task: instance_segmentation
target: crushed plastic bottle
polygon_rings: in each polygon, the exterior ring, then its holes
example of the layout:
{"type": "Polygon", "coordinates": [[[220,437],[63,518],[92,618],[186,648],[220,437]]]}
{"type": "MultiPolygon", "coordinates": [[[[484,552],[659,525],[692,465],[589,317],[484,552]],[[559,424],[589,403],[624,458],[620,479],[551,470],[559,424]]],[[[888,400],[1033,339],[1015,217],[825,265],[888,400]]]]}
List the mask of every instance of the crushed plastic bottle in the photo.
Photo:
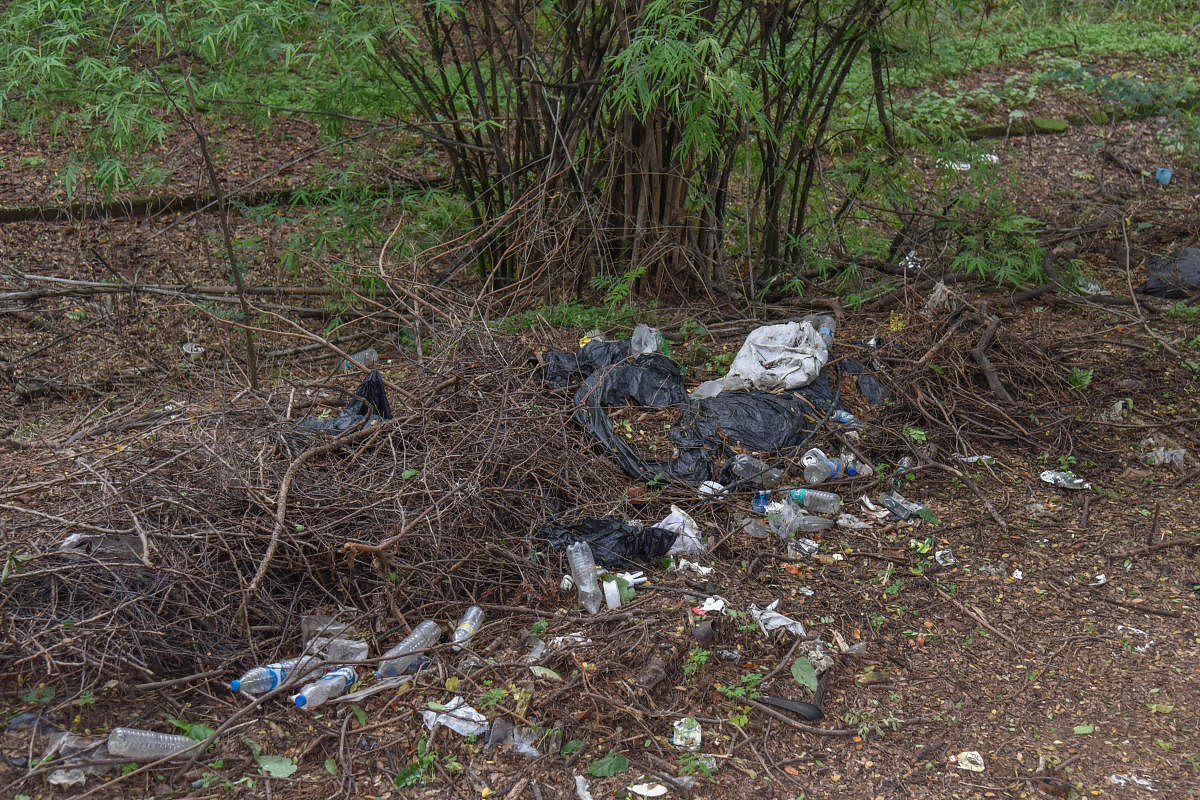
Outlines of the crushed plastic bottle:
{"type": "Polygon", "coordinates": [[[367,348],[350,355],[349,359],[344,359],[341,363],[341,369],[345,372],[354,368],[355,363],[370,370],[377,366],[379,359],[378,352],[373,348],[367,348]]]}
{"type": "Polygon", "coordinates": [[[809,532],[821,530],[831,527],[836,523],[832,520],[809,514],[803,510],[800,506],[789,499],[787,502],[780,502],[768,504],[766,511],[767,522],[771,529],[783,540],[789,540],[799,532],[809,532]]]}
{"type": "Polygon", "coordinates": [[[643,323],[639,323],[635,327],[631,339],[631,352],[636,355],[650,354],[660,352],[662,348],[663,337],[660,331],[643,323]]]}
{"type": "Polygon", "coordinates": [[[1041,473],[1040,477],[1042,481],[1059,487],[1071,489],[1090,489],[1092,485],[1076,475],[1071,471],[1060,471],[1046,470],[1041,473]]]}
{"type": "Polygon", "coordinates": [[[382,677],[390,677],[403,674],[406,668],[422,654],[418,651],[424,650],[437,643],[441,635],[441,630],[437,623],[431,620],[425,620],[416,626],[409,635],[383,654],[376,675],[382,677]]]}
{"type": "Polygon", "coordinates": [[[320,667],[324,660],[318,655],[305,655],[250,669],[239,678],[231,681],[230,686],[233,691],[245,691],[252,694],[259,694],[275,689],[294,675],[304,676],[320,667]]]}
{"type": "Polygon", "coordinates": [[[358,670],[354,667],[346,666],[328,672],[319,679],[306,685],[293,697],[293,701],[297,707],[316,707],[339,695],[343,694],[358,678],[358,670]]]}
{"type": "Polygon", "coordinates": [[[485,618],[484,610],[478,606],[471,606],[466,610],[452,634],[453,646],[454,651],[460,651],[474,634],[485,618]]]}
{"type": "Polygon", "coordinates": [[[820,448],[810,448],[802,457],[803,471],[805,482],[809,484],[819,484],[843,475],[852,476],[858,472],[854,466],[842,460],[829,458],[820,448]]]}
{"type": "Polygon", "coordinates": [[[834,493],[810,489],[803,488],[792,490],[789,494],[791,500],[812,512],[833,514],[839,511],[841,504],[841,497],[834,493]]]}
{"type": "Polygon", "coordinates": [[[116,727],[110,733],[107,740],[107,749],[111,756],[139,761],[156,760],[171,757],[195,745],[196,741],[186,736],[169,734],[132,728],[116,727]]]}
{"type": "Polygon", "coordinates": [[[768,489],[764,489],[757,492],[750,506],[754,512],[765,515],[767,506],[770,502],[771,491],[768,489]]]}
{"type": "Polygon", "coordinates": [[[580,541],[569,545],[567,549],[568,561],[573,579],[578,589],[579,601],[590,614],[595,614],[599,612],[603,597],[597,578],[597,573],[594,559],[590,546],[585,542],[580,541]]]}
{"type": "Polygon", "coordinates": [[[727,466],[734,476],[740,480],[749,482],[761,489],[770,489],[778,486],[783,477],[783,469],[773,468],[761,460],[749,454],[736,454],[728,460],[727,466]]]}
{"type": "Polygon", "coordinates": [[[825,314],[811,314],[802,318],[801,322],[808,322],[817,332],[824,343],[827,350],[831,350],[836,329],[836,320],[833,315],[825,314]]]}

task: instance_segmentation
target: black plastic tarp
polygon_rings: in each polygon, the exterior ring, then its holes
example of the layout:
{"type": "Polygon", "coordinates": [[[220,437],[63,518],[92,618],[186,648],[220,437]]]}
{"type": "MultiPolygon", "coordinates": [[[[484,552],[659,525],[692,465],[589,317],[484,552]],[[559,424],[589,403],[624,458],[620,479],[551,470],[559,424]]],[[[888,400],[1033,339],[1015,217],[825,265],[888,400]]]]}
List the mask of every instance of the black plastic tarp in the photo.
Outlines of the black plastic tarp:
{"type": "Polygon", "coordinates": [[[651,563],[665,556],[677,537],[676,532],[656,527],[640,527],[616,518],[600,518],[596,519],[585,519],[569,525],[548,525],[538,530],[536,535],[546,540],[557,549],[565,551],[570,544],[581,541],[588,543],[598,564],[612,568],[625,568],[639,564],[651,563]]]}
{"type": "Polygon", "coordinates": [[[1182,299],[1200,291],[1200,247],[1185,247],[1166,257],[1154,257],[1147,260],[1148,280],[1135,290],[1139,293],[1171,299],[1182,299]]]}

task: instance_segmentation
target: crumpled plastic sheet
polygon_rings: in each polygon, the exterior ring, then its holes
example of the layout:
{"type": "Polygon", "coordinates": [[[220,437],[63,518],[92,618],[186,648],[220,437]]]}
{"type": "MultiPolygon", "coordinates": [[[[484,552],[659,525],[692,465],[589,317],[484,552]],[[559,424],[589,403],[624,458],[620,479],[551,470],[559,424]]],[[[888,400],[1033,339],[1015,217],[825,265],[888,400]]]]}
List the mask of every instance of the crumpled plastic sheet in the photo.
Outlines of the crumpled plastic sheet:
{"type": "Polygon", "coordinates": [[[723,384],[726,390],[750,387],[766,390],[793,389],[807,386],[824,367],[829,357],[827,346],[817,331],[809,321],[793,322],[758,327],[747,336],[733,361],[723,384]]]}
{"type": "Polygon", "coordinates": [[[1171,299],[1182,299],[1200,291],[1200,247],[1184,247],[1167,257],[1155,257],[1147,260],[1148,279],[1136,289],[1138,293],[1171,299]]]}
{"type": "Polygon", "coordinates": [[[384,420],[391,420],[393,415],[382,379],[377,370],[372,370],[355,391],[355,395],[333,420],[314,417],[304,417],[297,423],[301,428],[331,433],[340,433],[364,423],[368,425],[375,425],[384,420]]]}
{"type": "Polygon", "coordinates": [[[456,696],[440,710],[427,709],[421,712],[424,723],[432,732],[440,725],[444,725],[460,735],[464,736],[479,735],[487,732],[489,728],[488,720],[481,712],[466,704],[461,697],[456,696]]]}
{"type": "Polygon", "coordinates": [[[749,605],[748,610],[750,615],[758,624],[764,635],[770,636],[771,631],[780,628],[792,633],[801,639],[807,635],[802,623],[775,611],[781,601],[777,599],[765,608],[760,608],[754,604],[749,605]]]}
{"type": "Polygon", "coordinates": [[[564,551],[570,544],[580,541],[587,542],[591,548],[596,563],[608,567],[624,567],[638,563],[652,563],[665,556],[677,538],[677,531],[656,527],[641,527],[617,518],[583,519],[572,524],[562,525],[553,524],[542,527],[537,532],[537,536],[546,540],[555,548],[564,551]]]}

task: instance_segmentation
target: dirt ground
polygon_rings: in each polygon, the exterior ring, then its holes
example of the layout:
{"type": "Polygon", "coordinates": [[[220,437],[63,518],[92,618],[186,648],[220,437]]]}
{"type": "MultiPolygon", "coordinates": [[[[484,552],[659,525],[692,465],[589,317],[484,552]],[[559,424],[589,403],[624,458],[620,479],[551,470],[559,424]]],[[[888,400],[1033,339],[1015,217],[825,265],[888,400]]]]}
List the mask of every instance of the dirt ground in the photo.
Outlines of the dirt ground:
{"type": "MultiPolygon", "coordinates": [[[[321,407],[336,410],[358,379],[281,317],[321,333],[338,311],[324,294],[265,293],[263,394],[244,392],[240,333],[229,324],[228,295],[193,288],[224,285],[214,215],[0,224],[0,526],[0,623],[4,628],[0,701],[7,722],[29,711],[77,735],[102,735],[116,724],[171,731],[167,717],[227,730],[198,762],[110,772],[68,789],[45,783],[53,766],[37,763],[47,739],[11,723],[1,744],[0,797],[576,797],[575,775],[588,776],[593,797],[627,797],[640,775],[666,784],[668,797],[751,798],[1200,797],[1200,365],[1200,314],[1132,294],[1148,257],[1200,242],[1200,174],[1181,166],[1165,189],[1140,172],[1168,162],[1151,120],[1135,120],[995,143],[1005,174],[1059,259],[1077,258],[1106,294],[1090,297],[955,284],[960,299],[1001,319],[990,357],[1010,402],[995,397],[972,355],[980,327],[951,328],[954,311],[921,312],[930,287],[915,276],[887,308],[842,313],[835,353],[876,362],[894,400],[872,407],[847,382],[845,400],[863,423],[859,446],[882,470],[834,484],[852,514],[894,481],[907,498],[926,503],[940,524],[886,521],[820,532],[818,557],[789,558],[782,543],[740,530],[750,493],[705,502],[680,487],[644,487],[621,474],[570,420],[571,395],[544,387],[523,361],[525,350],[573,346],[583,330],[541,328],[459,344],[443,364],[418,356],[400,328],[358,319],[335,334],[340,347],[377,346],[384,376],[412,396],[391,398],[402,424],[370,456],[393,471],[432,438],[501,462],[528,445],[526,481],[453,488],[479,499],[472,537],[495,537],[497,550],[459,550],[443,564],[455,577],[380,590],[399,565],[380,557],[376,576],[338,548],[344,540],[380,542],[406,524],[381,472],[362,496],[379,505],[373,518],[302,485],[281,561],[327,560],[286,577],[312,605],[244,623],[261,656],[286,655],[297,646],[297,615],[340,612],[384,648],[427,615],[450,627],[470,599],[489,611],[470,656],[443,649],[405,688],[306,713],[279,696],[253,708],[227,684],[255,660],[221,648],[238,633],[217,628],[165,671],[94,659],[89,618],[54,616],[69,605],[71,563],[53,551],[68,532],[137,529],[135,512],[170,503],[180,524],[171,548],[210,511],[215,532],[232,541],[238,512],[248,531],[230,550],[165,581],[221,580],[262,558],[285,471],[299,450],[265,449],[258,465],[232,464],[229,475],[258,475],[255,503],[234,507],[225,495],[166,494],[152,472],[175,458],[219,471],[230,430],[264,430],[321,407]],[[569,506],[539,505],[541,518],[610,514],[655,523],[676,503],[694,513],[711,545],[708,577],[646,568],[650,584],[620,610],[587,617],[557,586],[562,561],[544,554],[490,587],[487,569],[517,554],[535,520],[509,514],[536,485],[569,506]],[[798,651],[790,634],[764,635],[745,613],[774,600],[832,652],[821,721],[760,704],[764,695],[812,699],[790,670],[798,651]],[[457,692],[489,717],[556,731],[537,758],[422,726],[420,712],[457,692]],[[689,609],[710,593],[728,601],[711,644],[694,640],[689,609]],[[531,629],[545,639],[577,633],[590,643],[561,646],[541,663],[554,673],[534,675],[524,661],[531,629]],[[24,278],[23,273],[87,282],[121,281],[191,292],[106,291],[24,278]],[[689,715],[701,724],[703,761],[671,743],[673,723],[689,715]],[[1092,485],[1075,491],[1041,482],[1041,471],[1071,468],[1092,485]],[[1151,447],[1185,448],[1182,467],[1147,465],[1151,447]],[[51,572],[61,576],[53,597],[22,594],[51,572]],[[267,774],[260,754],[284,755],[297,769],[267,774]],[[637,678],[658,657],[666,676],[648,689],[637,678]],[[980,772],[952,761],[965,750],[980,754],[980,772]],[[332,506],[319,533],[294,521],[321,514],[332,506]],[[61,627],[53,652],[45,652],[47,621],[61,627]],[[490,420],[497,428],[453,428],[454,420],[490,420]],[[893,465],[908,454],[919,466],[897,476],[893,465]],[[204,345],[195,359],[180,349],[186,341],[204,345]],[[138,487],[113,481],[136,473],[138,487]]],[[[694,386],[757,325],[822,305],[797,301],[742,318],[712,309],[655,309],[694,386]],[[705,322],[707,333],[688,333],[683,320],[705,322]]],[[[236,236],[265,243],[246,274],[250,286],[320,286],[321,263],[284,276],[275,266],[286,226],[237,214],[236,236]]],[[[2,148],[25,156],[0,184],[0,206],[39,200],[57,152],[7,138],[2,148]]],[[[187,609],[167,586],[138,626],[110,633],[114,641],[168,636],[164,608],[187,609]]],[[[358,480],[351,459],[322,453],[298,475],[358,480]]],[[[626,412],[632,437],[665,449],[658,415],[626,412]]],[[[227,627],[239,629],[235,603],[224,597],[227,627]]],[[[828,428],[814,442],[840,447],[828,428]]]]}

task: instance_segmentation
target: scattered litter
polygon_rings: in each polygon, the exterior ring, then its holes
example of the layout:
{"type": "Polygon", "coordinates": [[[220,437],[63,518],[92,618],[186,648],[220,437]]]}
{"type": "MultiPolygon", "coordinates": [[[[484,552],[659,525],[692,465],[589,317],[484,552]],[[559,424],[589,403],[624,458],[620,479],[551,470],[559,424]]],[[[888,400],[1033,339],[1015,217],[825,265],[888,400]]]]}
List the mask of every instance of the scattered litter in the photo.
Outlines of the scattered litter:
{"type": "Polygon", "coordinates": [[[722,484],[715,481],[707,480],[702,482],[698,488],[698,493],[701,498],[708,497],[723,496],[728,494],[727,488],[722,484]]]}
{"type": "Polygon", "coordinates": [[[530,648],[524,659],[526,664],[535,664],[545,655],[547,648],[547,643],[542,639],[535,637],[530,637],[527,643],[530,648]]]}
{"type": "Polygon", "coordinates": [[[1155,178],[1157,183],[1161,186],[1165,187],[1169,185],[1173,177],[1173,171],[1171,168],[1163,167],[1159,167],[1155,169],[1155,178]]]}
{"type": "Polygon", "coordinates": [[[699,722],[694,717],[685,717],[676,721],[673,726],[672,743],[677,747],[696,751],[701,745],[702,739],[702,730],[699,722]]]}
{"type": "Polygon", "coordinates": [[[892,515],[887,509],[877,506],[865,495],[860,498],[862,508],[867,515],[878,520],[883,520],[888,518],[892,515]]]}
{"type": "Polygon", "coordinates": [[[456,696],[439,709],[422,710],[421,714],[425,725],[430,731],[434,731],[440,725],[444,726],[464,737],[483,734],[488,731],[489,726],[486,717],[476,709],[466,704],[462,697],[456,696]]]}
{"type": "Polygon", "coordinates": [[[789,542],[789,555],[793,557],[808,557],[818,552],[820,545],[814,540],[807,538],[800,538],[789,542]]]}
{"type": "Polygon", "coordinates": [[[962,463],[977,463],[982,462],[986,464],[994,463],[995,459],[990,455],[984,454],[969,456],[957,453],[955,453],[951,456],[962,463]]]}
{"type": "Polygon", "coordinates": [[[855,415],[845,410],[839,409],[834,411],[829,421],[851,427],[855,427],[859,426],[859,422],[855,415]]]}
{"type": "Polygon", "coordinates": [[[715,595],[706,598],[701,604],[692,608],[693,612],[701,615],[712,612],[726,613],[727,600],[719,596],[715,595]]]}
{"type": "Polygon", "coordinates": [[[737,650],[725,649],[715,649],[713,654],[725,661],[740,661],[743,657],[741,652],[737,650]]]}
{"type": "Polygon", "coordinates": [[[938,158],[936,164],[939,168],[948,169],[955,171],[968,171],[972,168],[970,162],[964,161],[956,161],[938,158]]]}
{"type": "Polygon", "coordinates": [[[76,532],[68,535],[57,548],[57,552],[88,556],[99,561],[141,561],[142,546],[140,537],[133,534],[113,534],[76,532]]]}
{"type": "Polygon", "coordinates": [[[771,531],[767,524],[760,519],[748,518],[744,518],[741,522],[740,529],[753,538],[762,539],[769,538],[771,531]]]}
{"type": "Polygon", "coordinates": [[[951,566],[957,563],[957,560],[953,553],[951,548],[944,548],[936,551],[934,555],[935,562],[941,566],[951,566]]]}
{"type": "Polygon", "coordinates": [[[668,554],[700,554],[708,551],[700,537],[699,527],[692,517],[678,507],[672,504],[669,515],[658,523],[654,528],[673,532],[676,537],[668,550],[668,554]]]}
{"type": "Polygon", "coordinates": [[[782,539],[786,541],[799,532],[812,532],[826,529],[835,526],[834,520],[814,515],[808,513],[797,503],[787,500],[768,504],[766,511],[767,522],[771,529],[782,539]]]}
{"type": "Polygon", "coordinates": [[[1108,781],[1115,786],[1119,786],[1134,785],[1152,792],[1158,791],[1157,790],[1151,779],[1139,775],[1134,773],[1117,773],[1109,776],[1108,781]]]}
{"type": "Polygon", "coordinates": [[[1180,248],[1168,257],[1154,257],[1147,260],[1148,280],[1136,289],[1138,293],[1172,299],[1183,299],[1200,289],[1200,247],[1193,247],[1180,248]]]}
{"type": "Polygon", "coordinates": [[[690,572],[702,577],[707,576],[713,573],[715,568],[711,566],[707,567],[692,561],[685,559],[681,559],[671,566],[670,570],[681,573],[690,572]]]}
{"type": "Polygon", "coordinates": [[[821,639],[804,640],[799,643],[798,654],[807,658],[817,674],[820,675],[834,666],[834,660],[829,652],[827,644],[821,639]]]}
{"type": "Polygon", "coordinates": [[[985,767],[983,758],[979,752],[975,751],[964,751],[950,757],[947,764],[956,765],[961,769],[976,772],[983,772],[985,767]]]}
{"type": "Polygon", "coordinates": [[[540,758],[543,754],[534,744],[538,738],[538,734],[531,728],[525,726],[515,727],[504,717],[499,717],[492,723],[485,746],[485,750],[491,749],[495,747],[510,747],[513,752],[528,758],[540,758]]]}
{"type": "Polygon", "coordinates": [[[1101,573],[1096,575],[1094,580],[1087,585],[1094,586],[1098,586],[1106,584],[1108,582],[1108,578],[1105,573],[1101,573]]]}
{"type": "Polygon", "coordinates": [[[809,587],[805,586],[801,586],[796,589],[796,593],[802,595],[812,597],[810,596],[815,596],[815,591],[809,587]]]}
{"type": "Polygon", "coordinates": [[[199,343],[189,341],[182,344],[181,348],[184,353],[192,360],[205,352],[205,348],[199,343]]]}
{"type": "Polygon", "coordinates": [[[1040,477],[1043,482],[1064,488],[1073,489],[1091,489],[1091,484],[1078,477],[1071,470],[1061,471],[1046,470],[1041,473],[1040,477]]]}
{"type": "Polygon", "coordinates": [[[665,795],[668,791],[666,786],[661,783],[647,781],[645,775],[638,779],[644,781],[629,786],[629,791],[640,796],[649,797],[659,797],[665,795]]]}
{"type": "Polygon", "coordinates": [[[1097,279],[1090,277],[1079,280],[1077,287],[1079,293],[1083,295],[1089,295],[1093,296],[1100,295],[1109,295],[1111,293],[1104,289],[1101,283],[1097,279]]]}
{"type": "Polygon", "coordinates": [[[766,514],[766,509],[770,502],[771,490],[764,489],[757,492],[751,503],[751,507],[754,512],[760,514],[766,514]]]}
{"type": "Polygon", "coordinates": [[[837,527],[851,529],[867,529],[872,526],[867,522],[852,514],[846,513],[841,513],[836,520],[837,527]]]}
{"type": "Polygon", "coordinates": [[[1123,630],[1143,636],[1146,641],[1141,645],[1134,648],[1136,652],[1147,652],[1156,642],[1149,638],[1149,634],[1145,631],[1131,626],[1127,626],[1122,624],[1118,624],[1116,630],[1121,631],[1123,630]]]}
{"type": "Polygon", "coordinates": [[[576,774],[574,777],[577,796],[578,800],[594,800],[590,792],[590,785],[588,779],[581,775],[576,774]]]}
{"type": "Polygon", "coordinates": [[[1011,577],[1015,580],[1021,580],[1024,578],[1024,574],[1022,570],[1018,568],[1013,570],[1011,577]]]}
{"type": "Polygon", "coordinates": [[[406,675],[395,676],[379,680],[367,687],[348,694],[341,695],[334,700],[338,703],[353,703],[390,689],[396,688],[412,680],[412,675],[406,675]]]}
{"type": "Polygon", "coordinates": [[[909,500],[894,489],[890,489],[878,497],[878,501],[890,512],[895,519],[908,520],[915,516],[932,524],[939,524],[940,521],[927,506],[919,502],[909,500]]]}
{"type": "Polygon", "coordinates": [[[575,584],[573,579],[570,574],[564,574],[560,581],[560,591],[565,594],[569,594],[574,588],[575,584]]]}
{"type": "Polygon", "coordinates": [[[1185,448],[1168,448],[1160,446],[1147,453],[1145,457],[1147,464],[1154,466],[1161,466],[1165,465],[1180,469],[1184,468],[1184,460],[1187,452],[1185,448]]]}
{"type": "Polygon", "coordinates": [[[567,647],[580,647],[593,644],[592,640],[578,633],[570,633],[568,634],[554,637],[549,640],[549,647],[553,650],[561,650],[567,647]]]}
{"type": "Polygon", "coordinates": [[[802,623],[775,611],[781,601],[777,599],[765,608],[760,608],[754,604],[749,605],[749,614],[758,624],[764,635],[770,637],[772,630],[782,628],[802,638],[807,635],[802,623]]]}
{"type": "Polygon", "coordinates": [[[977,568],[977,571],[984,575],[996,576],[1000,574],[1000,570],[995,565],[989,564],[983,564],[977,568]]]}
{"type": "Polygon", "coordinates": [[[1121,399],[1116,401],[1110,406],[1106,408],[1097,415],[1097,420],[1101,422],[1117,422],[1124,418],[1128,407],[1127,399],[1121,399]]]}
{"type": "Polygon", "coordinates": [[[919,540],[914,538],[909,540],[909,547],[914,550],[919,554],[924,555],[928,554],[932,551],[933,545],[933,541],[932,537],[927,537],[925,540],[919,540]]]}

